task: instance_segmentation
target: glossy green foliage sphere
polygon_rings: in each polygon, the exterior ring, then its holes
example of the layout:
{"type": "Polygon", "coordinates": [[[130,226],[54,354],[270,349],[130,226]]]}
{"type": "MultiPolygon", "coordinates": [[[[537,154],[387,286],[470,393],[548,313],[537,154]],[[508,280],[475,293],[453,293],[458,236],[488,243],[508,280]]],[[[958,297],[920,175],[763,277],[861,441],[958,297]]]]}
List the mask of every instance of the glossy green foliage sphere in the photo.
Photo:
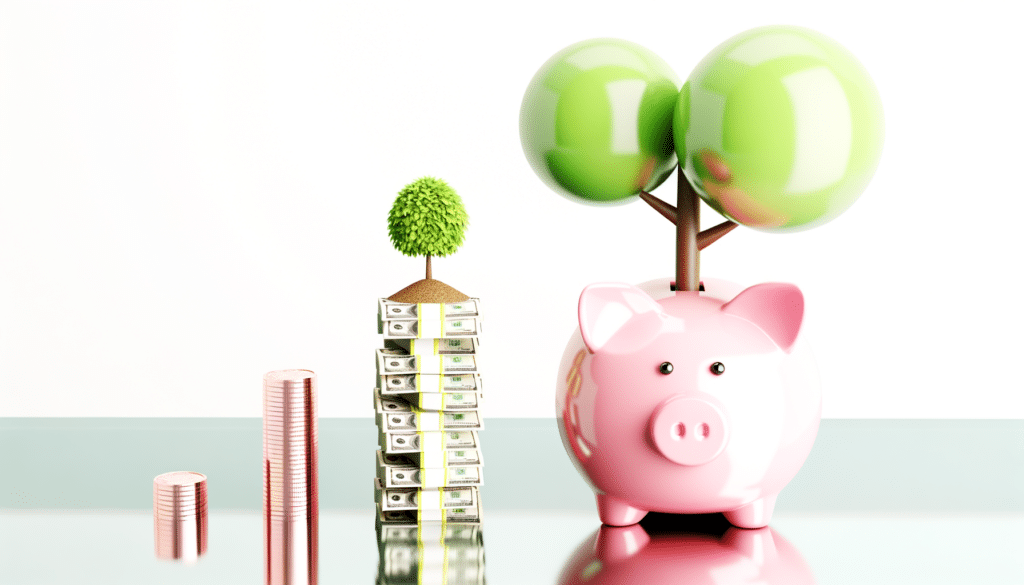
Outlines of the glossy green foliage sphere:
{"type": "Polygon", "coordinates": [[[523,149],[534,171],[553,190],[575,201],[602,203],[620,202],[638,194],[640,190],[652,190],[667,178],[676,166],[676,158],[671,136],[672,122],[680,84],[676,75],[661,58],[635,43],[613,39],[592,39],[571,45],[551,57],[534,76],[525,93],[520,111],[520,133],[523,149]]]}
{"type": "Polygon", "coordinates": [[[697,65],[680,92],[673,124],[675,147],[685,173],[705,202],[735,222],[764,231],[784,232],[812,228],[832,220],[851,206],[868,184],[877,166],[885,134],[881,101],[868,73],[854,56],[833,40],[812,30],[788,26],[770,26],[744,32],[719,45],[697,65]]]}

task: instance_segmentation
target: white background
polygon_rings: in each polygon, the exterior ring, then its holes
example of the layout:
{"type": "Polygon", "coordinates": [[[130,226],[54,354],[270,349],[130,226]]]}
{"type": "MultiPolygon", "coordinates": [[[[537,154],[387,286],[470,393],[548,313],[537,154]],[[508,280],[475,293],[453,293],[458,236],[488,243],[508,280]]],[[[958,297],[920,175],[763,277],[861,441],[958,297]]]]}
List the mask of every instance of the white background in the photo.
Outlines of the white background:
{"type": "MultiPolygon", "coordinates": [[[[524,159],[518,136],[519,102],[533,73],[557,50],[585,38],[611,36],[639,42],[664,58],[682,79],[716,45],[740,31],[767,24],[793,24],[818,29],[852,50],[872,74],[886,109],[887,136],[881,164],[865,195],[839,219],[811,231],[776,236],[739,228],[702,254],[702,274],[749,284],[771,280],[796,282],[808,297],[805,333],[820,361],[825,417],[1024,418],[1021,286],[1022,148],[1021,16],[1015,3],[847,2],[662,2],[371,3],[133,2],[2,2],[0,14],[0,416],[261,416],[261,374],[299,366],[319,373],[321,416],[372,416],[376,301],[422,277],[423,260],[395,252],[387,238],[386,215],[399,188],[424,175],[440,176],[459,191],[471,218],[465,243],[456,255],[434,261],[434,276],[486,302],[487,417],[552,417],[554,377],[563,347],[574,327],[578,292],[593,281],[641,282],[673,273],[673,227],[644,204],[595,208],[564,200],[542,184],[524,159]]],[[[654,194],[672,201],[675,187],[669,182],[654,194]]],[[[704,207],[705,225],[721,219],[704,207]]]]}

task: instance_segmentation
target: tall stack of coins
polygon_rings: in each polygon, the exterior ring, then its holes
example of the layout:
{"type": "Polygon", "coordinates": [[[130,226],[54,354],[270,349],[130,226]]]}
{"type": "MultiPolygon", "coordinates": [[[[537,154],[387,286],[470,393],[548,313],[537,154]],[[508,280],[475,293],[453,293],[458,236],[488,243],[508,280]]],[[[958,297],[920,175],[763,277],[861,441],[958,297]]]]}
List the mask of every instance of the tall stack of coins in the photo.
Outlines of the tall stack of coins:
{"type": "Polygon", "coordinates": [[[316,374],[307,370],[283,370],[265,373],[263,384],[263,412],[264,544],[265,584],[270,585],[316,585],[318,578],[318,452],[317,393],[316,374]]]}
{"type": "Polygon", "coordinates": [[[154,533],[155,553],[158,558],[193,561],[206,552],[208,528],[206,477],[202,474],[188,471],[180,471],[162,474],[154,478],[153,495],[154,533]]]}
{"type": "Polygon", "coordinates": [[[385,347],[377,350],[377,388],[373,391],[380,449],[376,453],[375,498],[379,522],[479,522],[481,514],[478,486],[483,485],[482,460],[478,432],[484,428],[480,412],[483,392],[478,351],[483,321],[480,300],[474,298],[455,303],[403,303],[382,299],[378,300],[378,332],[383,334],[385,347]]]}

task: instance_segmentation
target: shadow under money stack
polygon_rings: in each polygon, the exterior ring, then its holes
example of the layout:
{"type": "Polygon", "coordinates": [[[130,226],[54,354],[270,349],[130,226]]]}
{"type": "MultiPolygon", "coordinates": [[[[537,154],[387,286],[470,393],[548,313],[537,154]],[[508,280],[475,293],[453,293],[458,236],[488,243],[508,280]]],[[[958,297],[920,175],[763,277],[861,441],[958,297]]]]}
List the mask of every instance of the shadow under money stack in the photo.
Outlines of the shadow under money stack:
{"type": "Polygon", "coordinates": [[[378,331],[383,334],[385,347],[377,350],[377,388],[373,391],[380,449],[376,452],[375,498],[377,506],[378,525],[416,525],[424,522],[478,524],[481,519],[479,486],[483,484],[482,459],[478,432],[484,428],[479,410],[483,393],[478,352],[482,321],[479,299],[452,303],[402,303],[380,298],[378,306],[378,331]]]}

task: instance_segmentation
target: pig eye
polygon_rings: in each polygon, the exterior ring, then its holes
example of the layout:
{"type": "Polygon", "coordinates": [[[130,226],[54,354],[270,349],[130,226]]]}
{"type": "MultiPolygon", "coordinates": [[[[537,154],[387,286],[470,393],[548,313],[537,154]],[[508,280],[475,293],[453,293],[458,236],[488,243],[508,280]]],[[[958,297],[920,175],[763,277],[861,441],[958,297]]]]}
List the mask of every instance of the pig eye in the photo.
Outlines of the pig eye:
{"type": "Polygon", "coordinates": [[[725,367],[723,363],[719,362],[715,362],[710,366],[710,370],[713,374],[717,375],[721,375],[725,372],[725,367]]]}
{"type": "Polygon", "coordinates": [[[660,373],[666,375],[672,373],[673,369],[673,365],[669,362],[663,362],[659,367],[660,373]]]}

